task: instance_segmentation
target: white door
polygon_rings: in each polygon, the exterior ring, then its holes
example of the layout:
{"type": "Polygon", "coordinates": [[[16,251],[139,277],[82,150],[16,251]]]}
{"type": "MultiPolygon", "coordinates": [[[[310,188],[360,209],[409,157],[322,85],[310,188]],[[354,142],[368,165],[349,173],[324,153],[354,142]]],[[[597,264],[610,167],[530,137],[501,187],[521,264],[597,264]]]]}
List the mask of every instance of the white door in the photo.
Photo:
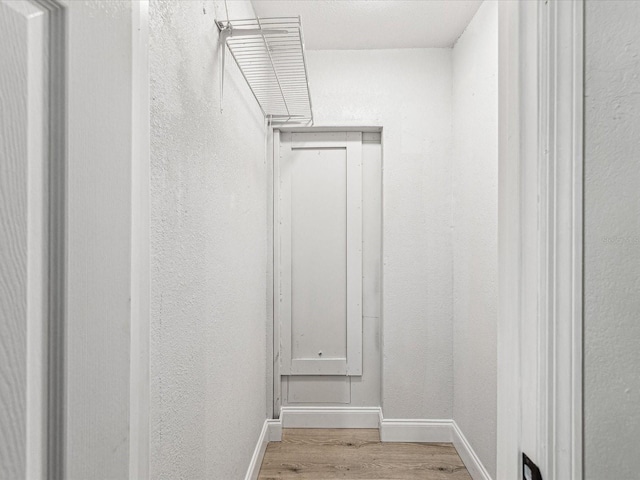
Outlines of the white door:
{"type": "Polygon", "coordinates": [[[47,95],[45,39],[47,12],[31,2],[1,1],[0,6],[0,438],[0,479],[44,478],[45,432],[45,324],[47,304],[46,287],[46,165],[45,120],[47,112],[47,95]]]}
{"type": "Polygon", "coordinates": [[[148,1],[124,2],[116,9],[105,9],[102,1],[0,0],[0,478],[37,480],[43,478],[148,478],[148,363],[148,284],[144,283],[148,264],[148,223],[148,101],[147,43],[144,31],[148,1]]]}
{"type": "Polygon", "coordinates": [[[277,267],[278,307],[281,326],[281,375],[362,375],[362,134],[358,132],[332,132],[328,133],[283,133],[278,167],[279,263],[277,267]]]}

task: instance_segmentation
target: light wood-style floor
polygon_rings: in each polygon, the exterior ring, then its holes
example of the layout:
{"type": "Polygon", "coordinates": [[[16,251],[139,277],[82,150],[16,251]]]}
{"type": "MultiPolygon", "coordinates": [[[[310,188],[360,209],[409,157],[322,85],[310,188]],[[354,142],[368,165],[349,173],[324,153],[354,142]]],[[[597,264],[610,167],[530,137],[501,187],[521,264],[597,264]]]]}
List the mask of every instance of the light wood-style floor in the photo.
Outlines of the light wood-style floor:
{"type": "Polygon", "coordinates": [[[258,480],[285,480],[289,479],[326,480],[330,479],[385,480],[472,480],[452,444],[446,443],[433,444],[411,443],[381,443],[378,429],[284,429],[282,441],[269,443],[263,461],[258,480]]]}

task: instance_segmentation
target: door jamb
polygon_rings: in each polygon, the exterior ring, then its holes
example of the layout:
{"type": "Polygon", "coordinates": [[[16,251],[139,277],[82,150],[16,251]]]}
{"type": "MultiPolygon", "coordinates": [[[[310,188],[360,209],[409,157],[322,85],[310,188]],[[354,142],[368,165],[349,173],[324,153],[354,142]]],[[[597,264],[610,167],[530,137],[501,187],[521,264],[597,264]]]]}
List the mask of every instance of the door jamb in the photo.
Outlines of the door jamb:
{"type": "Polygon", "coordinates": [[[131,3],[132,36],[131,40],[132,56],[132,107],[131,190],[131,248],[130,363],[130,388],[129,409],[130,413],[129,436],[129,479],[148,479],[150,464],[149,450],[150,446],[150,325],[151,280],[150,263],[150,80],[149,57],[149,0],[139,0],[131,3]]]}
{"type": "Polygon", "coordinates": [[[273,376],[272,413],[271,418],[276,419],[280,417],[280,411],[282,404],[282,395],[280,365],[280,316],[279,289],[275,284],[276,274],[280,260],[280,246],[279,241],[280,231],[278,219],[279,217],[279,204],[278,200],[280,195],[279,181],[280,175],[279,169],[280,147],[280,129],[274,128],[272,138],[273,145],[272,154],[272,197],[271,201],[272,205],[272,217],[268,222],[268,226],[271,226],[271,231],[269,236],[273,247],[272,252],[272,262],[268,262],[272,267],[268,282],[271,286],[270,290],[272,293],[271,297],[273,307],[271,311],[272,327],[273,336],[272,341],[273,348],[271,357],[273,376]]]}
{"type": "Polygon", "coordinates": [[[499,9],[499,116],[499,307],[498,330],[498,420],[497,468],[498,478],[521,478],[521,456],[524,451],[539,465],[545,479],[574,480],[582,478],[582,254],[583,78],[584,0],[570,2],[501,2],[499,9]]]}
{"type": "Polygon", "coordinates": [[[44,471],[37,474],[48,479],[60,479],[64,478],[65,412],[65,342],[66,292],[67,170],[66,60],[67,46],[66,36],[67,23],[65,6],[58,0],[33,0],[34,4],[46,11],[46,42],[48,46],[46,53],[46,73],[48,85],[45,151],[46,161],[46,237],[46,315],[44,355],[46,372],[43,385],[45,397],[43,410],[44,424],[39,427],[43,432],[43,440],[40,453],[44,471]]]}

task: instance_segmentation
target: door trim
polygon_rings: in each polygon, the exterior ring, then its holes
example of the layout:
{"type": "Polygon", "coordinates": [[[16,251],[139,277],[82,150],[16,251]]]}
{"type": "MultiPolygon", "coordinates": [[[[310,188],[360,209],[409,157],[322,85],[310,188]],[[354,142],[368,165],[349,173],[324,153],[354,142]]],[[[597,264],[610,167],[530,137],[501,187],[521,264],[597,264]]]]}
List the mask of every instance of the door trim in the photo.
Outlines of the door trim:
{"type": "Polygon", "coordinates": [[[362,132],[346,132],[347,150],[347,368],[346,375],[351,376],[362,375],[363,349],[363,303],[362,299],[363,287],[363,269],[362,244],[363,240],[362,193],[362,132]]]}
{"type": "MultiPolygon", "coordinates": [[[[269,151],[271,158],[268,163],[271,169],[271,185],[268,202],[270,206],[268,213],[268,237],[270,245],[268,263],[270,270],[268,277],[267,291],[273,293],[268,300],[268,317],[271,321],[271,327],[268,331],[270,337],[268,341],[271,366],[270,378],[272,385],[270,390],[269,417],[275,419],[279,419],[282,405],[281,357],[279,313],[280,315],[279,287],[276,275],[277,267],[280,262],[280,248],[277,240],[280,234],[278,198],[280,194],[279,182],[277,180],[280,175],[279,167],[280,147],[280,139],[283,132],[293,133],[316,132],[383,132],[382,126],[327,126],[293,127],[280,126],[276,128],[271,127],[271,147],[269,151]]],[[[381,143],[383,150],[382,154],[384,157],[384,149],[381,143]]],[[[384,223],[384,218],[382,218],[382,226],[384,223]]],[[[380,273],[384,276],[384,270],[380,273]]],[[[382,316],[380,322],[384,321],[382,316]]]]}
{"type": "Polygon", "coordinates": [[[66,54],[67,50],[66,31],[66,9],[59,0],[34,0],[35,4],[47,11],[48,46],[47,67],[48,94],[47,143],[47,187],[47,294],[46,397],[46,415],[44,455],[44,478],[55,480],[64,478],[65,466],[66,416],[65,401],[65,335],[67,290],[66,279],[67,245],[67,138],[66,54]]]}
{"type": "Polygon", "coordinates": [[[540,2],[540,47],[541,53],[540,109],[540,225],[541,245],[540,308],[541,370],[548,373],[542,375],[541,395],[543,436],[541,443],[546,449],[547,478],[575,480],[582,479],[582,388],[583,218],[583,148],[584,4],[582,0],[570,2],[540,2]]]}
{"type": "Polygon", "coordinates": [[[131,320],[130,341],[130,381],[129,408],[130,413],[129,436],[129,479],[149,479],[150,459],[149,451],[150,439],[150,306],[151,302],[150,239],[150,81],[149,58],[149,0],[139,0],[132,3],[132,74],[131,200],[131,297],[130,316],[131,320]]]}
{"type": "Polygon", "coordinates": [[[578,480],[582,473],[582,292],[583,44],[583,0],[570,2],[501,2],[499,8],[499,146],[499,265],[497,478],[521,478],[523,451],[538,464],[545,478],[552,480],[578,480]]]}
{"type": "Polygon", "coordinates": [[[280,155],[281,131],[273,128],[272,139],[272,178],[271,219],[268,219],[268,225],[272,225],[272,231],[270,236],[272,247],[272,262],[267,262],[271,267],[271,274],[268,279],[268,288],[272,293],[271,301],[272,305],[271,317],[272,323],[272,342],[273,348],[271,357],[272,365],[273,409],[271,417],[275,419],[279,418],[282,404],[282,394],[280,360],[281,345],[280,340],[280,294],[279,279],[276,275],[280,261],[280,247],[278,239],[280,238],[279,206],[280,190],[279,182],[280,174],[280,155]]]}

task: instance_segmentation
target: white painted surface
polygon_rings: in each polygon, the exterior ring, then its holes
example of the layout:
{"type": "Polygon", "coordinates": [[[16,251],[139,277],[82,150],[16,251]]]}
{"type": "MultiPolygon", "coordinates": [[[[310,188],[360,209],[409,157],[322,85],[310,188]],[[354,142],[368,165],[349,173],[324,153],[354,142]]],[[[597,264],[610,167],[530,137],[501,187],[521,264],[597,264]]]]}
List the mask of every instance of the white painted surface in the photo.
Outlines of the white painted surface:
{"type": "Polygon", "coordinates": [[[538,342],[528,342],[526,352],[522,348],[525,329],[530,334],[537,331],[536,319],[538,291],[537,276],[539,265],[537,245],[538,144],[537,78],[538,74],[537,23],[537,2],[499,2],[499,137],[498,242],[499,294],[497,344],[498,349],[497,412],[497,479],[517,478],[522,472],[522,450],[539,452],[539,422],[537,406],[539,402],[537,359],[531,360],[531,351],[537,354],[538,342]],[[523,309],[525,297],[533,308],[523,309]]]}
{"type": "Polygon", "coordinates": [[[382,245],[381,241],[382,225],[382,147],[379,133],[376,140],[367,140],[366,132],[363,136],[362,152],[363,158],[363,243],[362,251],[363,261],[363,318],[375,318],[379,320],[381,315],[381,298],[382,264],[381,259],[382,245]]]}
{"type": "Polygon", "coordinates": [[[582,2],[499,2],[499,13],[499,261],[497,478],[514,478],[522,472],[521,453],[525,453],[539,465],[545,478],[581,478],[580,403],[581,399],[580,314],[581,203],[582,63],[582,2]]]}
{"type": "Polygon", "coordinates": [[[127,478],[129,473],[129,456],[131,281],[132,162],[132,11],[130,2],[67,1],[68,76],[68,227],[66,353],[66,427],[65,463],[67,478],[127,478]]]}
{"type": "Polygon", "coordinates": [[[460,35],[481,4],[481,0],[458,0],[454,1],[438,0],[421,1],[409,0],[378,0],[374,1],[360,0],[341,1],[329,0],[255,0],[254,5],[258,16],[301,16],[306,46],[309,49],[381,49],[451,47],[460,35]]]}
{"type": "Polygon", "coordinates": [[[513,84],[501,85],[498,90],[509,96],[506,114],[500,113],[500,121],[506,118],[513,130],[501,133],[500,141],[505,141],[513,149],[501,160],[499,193],[514,194],[499,207],[513,216],[499,218],[499,225],[509,229],[507,241],[500,246],[499,253],[512,262],[513,270],[499,279],[509,284],[509,291],[504,293],[505,300],[513,310],[498,322],[498,348],[500,353],[501,345],[500,336],[503,335],[502,349],[509,352],[509,357],[498,357],[499,375],[507,371],[516,377],[503,376],[501,380],[514,386],[506,403],[498,401],[498,422],[512,425],[517,436],[507,443],[498,442],[498,457],[503,456],[509,460],[509,473],[498,466],[497,477],[518,475],[522,469],[521,453],[525,452],[536,463],[541,463],[545,446],[543,436],[545,428],[542,418],[542,382],[546,374],[541,372],[541,362],[546,353],[542,352],[542,328],[538,311],[541,302],[540,287],[541,262],[540,253],[543,247],[539,223],[540,208],[541,164],[544,154],[541,147],[544,135],[540,126],[540,87],[549,72],[549,65],[540,60],[540,33],[551,26],[541,23],[539,2],[518,2],[504,7],[514,11],[513,26],[515,39],[508,35],[499,47],[508,51],[512,61],[505,73],[513,79],[513,84]]]}
{"type": "Polygon", "coordinates": [[[286,406],[281,409],[280,419],[283,428],[378,428],[380,420],[381,412],[380,407],[355,407],[315,406],[311,407],[301,406],[286,406]]]}
{"type": "MultiPolygon", "coordinates": [[[[238,479],[244,477],[266,416],[266,354],[267,170],[265,162],[265,131],[259,108],[233,62],[228,63],[225,86],[224,113],[220,112],[217,30],[212,20],[225,16],[222,2],[153,1],[150,5],[151,124],[151,242],[152,269],[151,304],[151,417],[150,478],[195,478],[238,479]]],[[[252,15],[249,2],[229,2],[229,16],[245,18],[252,15]]]]}
{"type": "MultiPolygon", "coordinates": [[[[290,194],[285,205],[281,205],[281,214],[291,219],[291,237],[289,242],[283,241],[283,257],[289,250],[291,257],[291,325],[283,325],[283,335],[290,332],[291,355],[292,363],[297,358],[316,359],[322,361],[332,358],[339,358],[343,360],[342,372],[335,371],[330,373],[337,374],[346,372],[347,340],[347,225],[346,217],[347,205],[347,153],[344,143],[340,148],[297,149],[285,154],[280,170],[283,177],[290,175],[288,183],[290,194]],[[285,243],[291,247],[285,249],[285,243]]],[[[287,359],[283,358],[283,374],[288,371],[287,359]]]]}
{"type": "MultiPolygon", "coordinates": [[[[523,354],[537,350],[538,364],[530,361],[527,370],[532,378],[538,377],[538,402],[533,404],[530,391],[523,389],[523,420],[532,425],[531,419],[536,417],[540,435],[536,450],[530,450],[544,477],[552,479],[582,480],[583,459],[582,446],[582,389],[583,297],[582,285],[583,247],[583,85],[584,5],[582,1],[539,3],[539,41],[538,120],[540,140],[538,144],[538,164],[539,186],[535,200],[537,225],[531,225],[527,238],[538,236],[537,243],[539,289],[537,304],[531,304],[530,323],[537,325],[536,337],[532,336],[528,324],[524,333],[523,354]]],[[[536,437],[528,434],[527,443],[536,437]]]]}
{"type": "Polygon", "coordinates": [[[329,133],[304,133],[282,134],[279,161],[279,236],[276,241],[280,249],[280,263],[278,267],[276,283],[280,285],[279,292],[281,334],[281,372],[285,375],[362,375],[362,149],[360,132],[333,132],[329,133]]]}
{"type": "Polygon", "coordinates": [[[640,324],[638,320],[640,279],[640,213],[638,153],[640,146],[640,97],[638,89],[640,74],[640,3],[624,1],[586,1],[585,162],[585,242],[584,287],[585,291],[584,334],[584,479],[591,480],[606,478],[628,479],[637,478],[640,467],[638,448],[640,442],[640,324]]]}
{"type": "Polygon", "coordinates": [[[362,266],[363,262],[362,253],[362,160],[362,132],[346,132],[347,148],[347,210],[346,214],[347,230],[347,299],[347,375],[357,376],[362,374],[362,361],[363,353],[362,330],[363,313],[362,296],[362,266]]]}
{"type": "Polygon", "coordinates": [[[285,378],[285,404],[289,405],[304,404],[351,404],[351,381],[352,377],[323,375],[315,375],[313,376],[289,376],[285,378]]]}
{"type": "Polygon", "coordinates": [[[395,419],[383,418],[381,413],[380,420],[380,437],[383,442],[402,442],[441,443],[439,442],[453,443],[467,470],[473,480],[491,480],[491,476],[485,467],[471,444],[455,421],[451,419],[395,419]]]}
{"type": "Polygon", "coordinates": [[[45,122],[47,112],[47,62],[44,44],[47,17],[40,8],[25,2],[1,1],[0,7],[0,131],[0,301],[0,477],[10,479],[39,479],[45,476],[46,404],[46,314],[47,302],[46,261],[47,237],[46,182],[47,176],[45,122]]]}
{"type": "Polygon", "coordinates": [[[257,441],[255,449],[245,476],[245,480],[257,480],[262,464],[263,459],[269,442],[276,441],[281,441],[282,433],[282,426],[280,421],[267,419],[264,424],[257,441]]]}
{"type": "Polygon", "coordinates": [[[386,442],[414,442],[427,443],[452,442],[453,420],[449,419],[387,419],[383,418],[380,423],[380,431],[381,441],[386,442]]]}
{"type": "Polygon", "coordinates": [[[271,152],[271,158],[267,157],[267,167],[271,181],[268,182],[267,190],[268,194],[267,211],[268,224],[267,235],[268,244],[267,259],[267,321],[271,328],[267,327],[267,381],[271,380],[271,385],[267,384],[267,394],[268,403],[267,407],[268,417],[274,419],[278,417],[283,401],[282,391],[284,386],[280,371],[280,330],[280,322],[274,319],[280,318],[281,312],[280,303],[275,299],[280,297],[279,290],[281,286],[277,284],[276,275],[281,261],[280,248],[276,240],[280,235],[279,208],[280,182],[276,179],[280,178],[279,163],[275,160],[280,158],[281,131],[275,128],[269,136],[271,140],[271,148],[266,151],[271,152]]]}
{"type": "Polygon", "coordinates": [[[453,331],[454,372],[453,417],[492,476],[496,476],[496,442],[497,348],[496,344],[498,288],[498,93],[498,6],[496,1],[486,0],[482,5],[453,49],[453,206],[452,210],[453,240],[453,331]]]}
{"type": "Polygon", "coordinates": [[[150,188],[150,132],[149,57],[149,0],[139,0],[132,5],[132,205],[131,289],[131,316],[130,409],[130,459],[129,478],[144,480],[149,478],[149,341],[150,311],[150,188]]]}
{"type": "MultiPolygon", "coordinates": [[[[335,126],[331,127],[280,127],[285,132],[338,132],[350,131],[363,132],[363,280],[363,375],[356,377],[328,377],[320,382],[326,385],[315,385],[314,380],[320,377],[290,376],[281,378],[279,371],[279,355],[272,352],[279,352],[279,322],[275,322],[272,336],[269,340],[273,347],[273,351],[267,353],[273,361],[273,395],[269,402],[276,414],[280,412],[281,405],[291,404],[294,396],[296,400],[310,400],[305,405],[316,404],[320,400],[327,400],[326,405],[335,405],[334,401],[343,402],[349,401],[350,406],[379,406],[381,395],[381,346],[380,323],[381,297],[381,243],[382,203],[381,199],[382,173],[381,128],[375,126],[361,127],[335,126]],[[322,388],[322,397],[317,395],[322,388]],[[299,389],[297,383],[301,384],[299,389]]],[[[276,129],[273,136],[274,140],[273,150],[275,158],[279,158],[280,130],[276,129]]],[[[270,222],[273,226],[274,236],[278,237],[280,225],[270,216],[270,222]]],[[[273,260],[268,263],[279,264],[279,248],[273,250],[273,260]]],[[[273,304],[274,317],[279,318],[279,302],[273,304]]],[[[274,215],[278,217],[278,205],[272,202],[274,215]]],[[[273,196],[279,197],[277,182],[274,186],[273,196]]],[[[279,173],[274,171],[274,177],[278,179],[279,173]]],[[[270,192],[269,199],[273,198],[270,192]]]]}
{"type": "Polygon", "coordinates": [[[308,51],[308,63],[317,125],[384,125],[383,220],[383,370],[382,405],[386,416],[394,418],[452,418],[452,338],[450,202],[451,194],[451,49],[408,49],[403,50],[353,51],[308,51]]]}
{"type": "MultiPolygon", "coordinates": [[[[380,405],[380,374],[381,370],[380,339],[381,265],[381,182],[382,169],[381,133],[376,131],[362,133],[362,277],[362,324],[358,330],[362,332],[362,374],[348,378],[343,376],[285,376],[278,386],[282,391],[283,405],[310,404],[348,404],[352,406],[369,406],[376,407],[380,405]]],[[[299,139],[307,138],[307,144],[313,139],[345,138],[345,131],[338,129],[333,132],[320,134],[314,129],[307,129],[305,137],[294,136],[299,139]]],[[[288,142],[291,134],[283,132],[281,136],[284,143],[282,151],[290,148],[288,142]]],[[[293,145],[302,146],[301,141],[295,141],[293,145]]],[[[340,196],[334,193],[329,194],[333,196],[340,196]]]]}
{"type": "Polygon", "coordinates": [[[490,474],[472,445],[462,431],[456,421],[452,421],[452,442],[469,473],[473,480],[490,480],[495,477],[490,474]]]}

